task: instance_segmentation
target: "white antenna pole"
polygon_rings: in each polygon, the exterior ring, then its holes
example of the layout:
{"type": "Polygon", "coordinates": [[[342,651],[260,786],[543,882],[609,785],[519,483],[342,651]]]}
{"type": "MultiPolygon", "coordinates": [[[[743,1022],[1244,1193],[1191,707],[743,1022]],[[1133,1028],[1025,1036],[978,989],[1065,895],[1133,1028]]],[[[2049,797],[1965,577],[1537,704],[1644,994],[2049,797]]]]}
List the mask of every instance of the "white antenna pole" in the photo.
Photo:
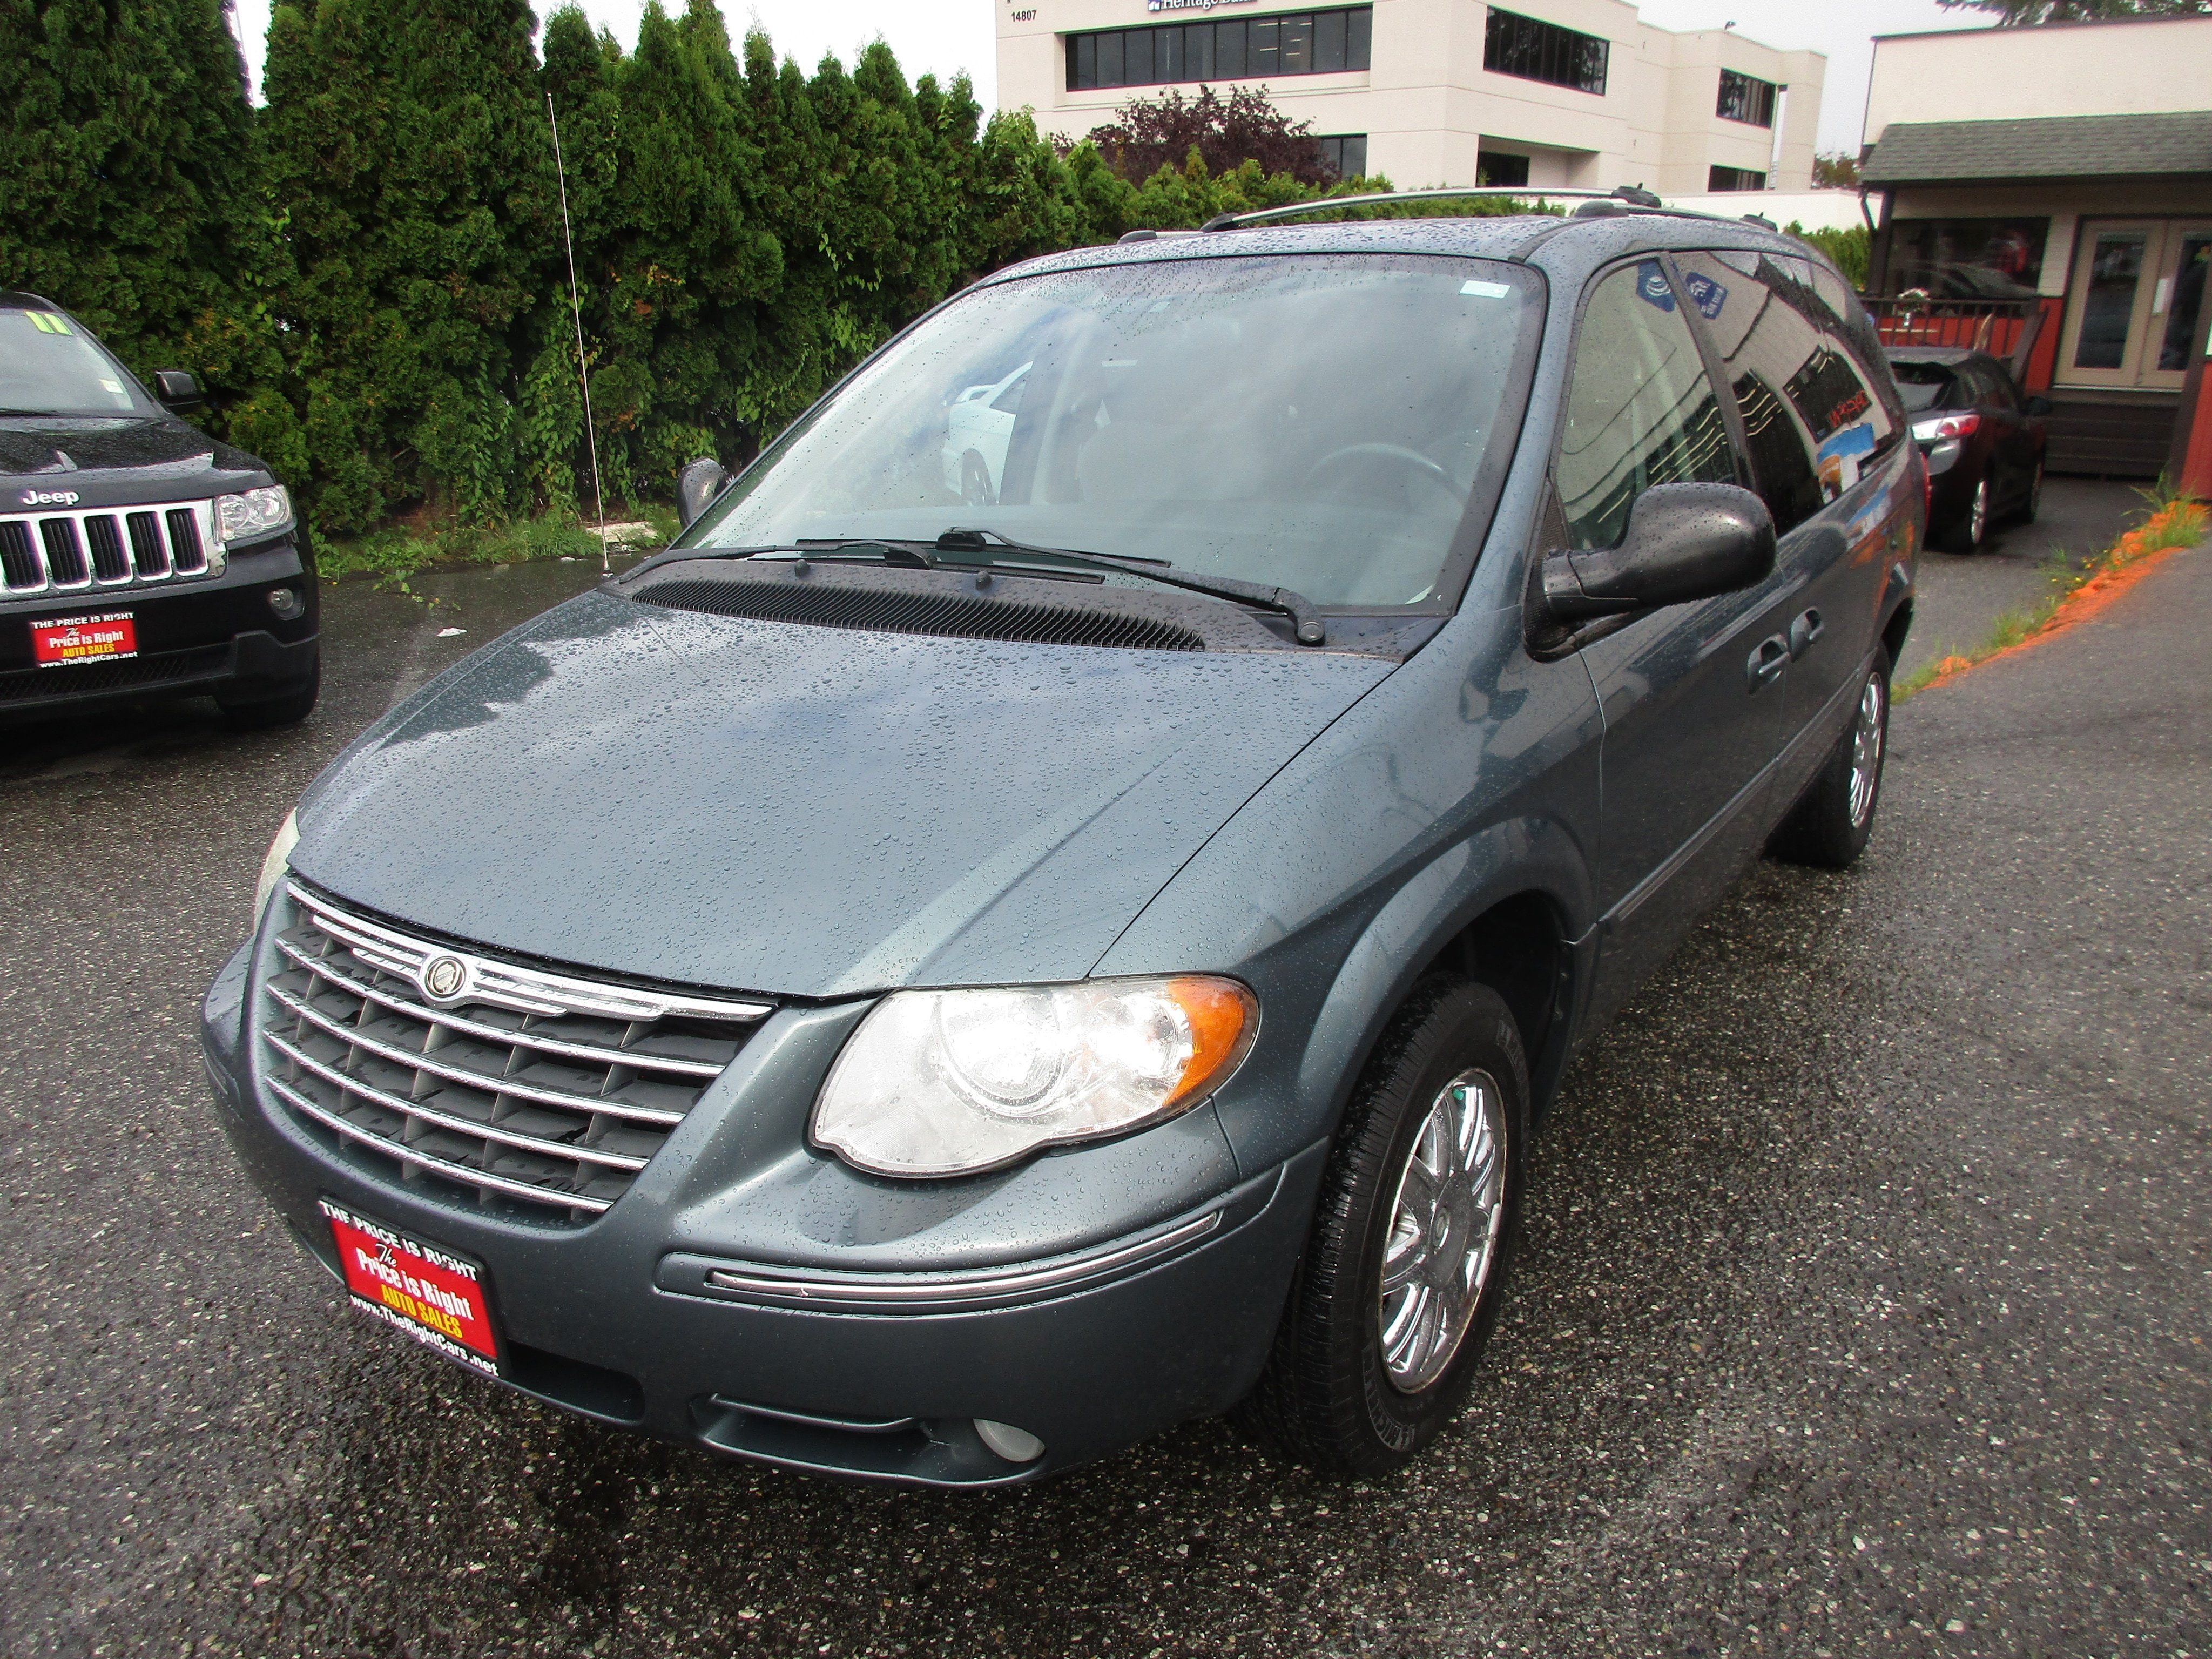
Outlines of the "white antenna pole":
{"type": "Polygon", "coordinates": [[[556,111],[552,95],[549,90],[546,97],[555,150],[574,318],[580,375],[602,556],[602,575],[611,574],[599,469],[596,453],[596,436],[590,401],[586,352],[574,259],[573,241],[556,111]]]}

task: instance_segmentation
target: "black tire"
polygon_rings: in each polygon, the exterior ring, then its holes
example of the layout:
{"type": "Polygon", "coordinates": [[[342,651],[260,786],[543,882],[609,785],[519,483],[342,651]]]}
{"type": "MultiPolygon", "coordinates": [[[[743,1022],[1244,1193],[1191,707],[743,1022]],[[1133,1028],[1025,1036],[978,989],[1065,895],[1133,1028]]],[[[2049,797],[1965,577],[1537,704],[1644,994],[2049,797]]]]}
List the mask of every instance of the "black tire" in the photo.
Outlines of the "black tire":
{"type": "Polygon", "coordinates": [[[252,731],[293,726],[305,720],[317,705],[319,691],[319,655],[307,676],[272,695],[265,693],[249,698],[239,698],[218,692],[217,701],[227,723],[236,731],[252,731]]]}
{"type": "Polygon", "coordinates": [[[962,493],[963,502],[972,506],[988,506],[994,503],[995,497],[987,464],[977,452],[971,450],[963,454],[962,466],[962,493]]]}
{"type": "Polygon", "coordinates": [[[1528,1124],[1528,1073],[1517,1027],[1503,1000],[1489,988],[1441,977],[1421,983],[1394,1018],[1356,1086],[1324,1176],[1316,1216],[1265,1373],[1238,1413],[1242,1423],[1291,1457],[1324,1472],[1358,1475],[1382,1474],[1405,1464],[1460,1411],[1495,1320],[1518,1226],[1528,1124]],[[1441,1372],[1411,1389],[1395,1382],[1382,1339],[1383,1273],[1402,1182],[1433,1113],[1444,1109],[1449,1087],[1473,1073],[1495,1091],[1494,1104],[1475,1108],[1492,1131],[1501,1130],[1495,1204],[1440,1231],[1449,1244],[1462,1244],[1486,1225],[1489,1242],[1462,1333],[1429,1350],[1441,1372]]]}
{"type": "Polygon", "coordinates": [[[1970,555],[1978,551],[1984,541],[1991,519],[1991,491],[1986,473],[1977,481],[1967,506],[1942,527],[1941,532],[1929,538],[1934,544],[1942,550],[1959,555],[1970,555]]]}
{"type": "Polygon", "coordinates": [[[1788,861],[1839,870],[1856,862],[1871,836],[1887,756],[1890,665],[1886,651],[1877,648],[1874,662],[1866,672],[1851,718],[1820,772],[1773,836],[1770,850],[1788,861]],[[1855,807],[1853,784],[1860,771],[1860,742],[1870,694],[1875,700],[1871,769],[1864,796],[1855,807]]]}
{"type": "Polygon", "coordinates": [[[2017,522],[2023,524],[2032,524],[2036,521],[2039,512],[2039,500],[2045,477],[2045,461],[2039,458],[2036,462],[2028,489],[2016,514],[2017,522]]]}

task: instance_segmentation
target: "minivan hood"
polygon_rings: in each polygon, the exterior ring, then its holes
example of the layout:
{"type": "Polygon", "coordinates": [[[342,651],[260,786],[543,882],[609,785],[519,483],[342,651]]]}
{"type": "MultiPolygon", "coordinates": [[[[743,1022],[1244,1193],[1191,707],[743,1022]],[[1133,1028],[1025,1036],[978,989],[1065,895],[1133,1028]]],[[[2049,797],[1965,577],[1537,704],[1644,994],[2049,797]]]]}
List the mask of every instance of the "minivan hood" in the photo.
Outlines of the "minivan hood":
{"type": "Polygon", "coordinates": [[[670,611],[599,591],[562,605],[459,665],[363,734],[302,801],[293,869],[340,898],[436,933],[557,963],[704,987],[823,999],[910,984],[1003,983],[1079,979],[1197,848],[1292,755],[1392,670],[1389,661],[1317,651],[1175,652],[897,635],[670,611]]]}

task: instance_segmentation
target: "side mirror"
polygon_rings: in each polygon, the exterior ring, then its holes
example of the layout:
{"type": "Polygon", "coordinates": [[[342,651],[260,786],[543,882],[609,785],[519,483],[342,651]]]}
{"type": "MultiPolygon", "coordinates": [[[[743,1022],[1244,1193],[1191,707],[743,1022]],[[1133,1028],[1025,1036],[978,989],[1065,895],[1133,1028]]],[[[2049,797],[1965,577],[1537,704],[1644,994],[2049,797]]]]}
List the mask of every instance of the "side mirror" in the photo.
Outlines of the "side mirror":
{"type": "Polygon", "coordinates": [[[157,370],[154,375],[155,396],[170,411],[181,413],[198,410],[204,406],[204,396],[195,377],[188,372],[173,369],[157,370]]]}
{"type": "Polygon", "coordinates": [[[1634,501],[1623,540],[1616,548],[1547,554],[1540,568],[1543,603],[1551,620],[1570,629],[1591,621],[1718,595],[1752,586],[1773,572],[1778,542],[1770,512],[1757,495],[1736,486],[1714,483],[1675,483],[1650,487],[1634,501]]]}
{"type": "Polygon", "coordinates": [[[2055,412],[2055,404],[2051,399],[2040,394],[2027,396],[2023,404],[2024,411],[2028,416],[2036,417],[2046,416],[2055,412]]]}
{"type": "Polygon", "coordinates": [[[690,528],[729,481],[729,475],[718,460],[702,457],[690,461],[679,472],[677,489],[678,504],[683,528],[690,528]]]}

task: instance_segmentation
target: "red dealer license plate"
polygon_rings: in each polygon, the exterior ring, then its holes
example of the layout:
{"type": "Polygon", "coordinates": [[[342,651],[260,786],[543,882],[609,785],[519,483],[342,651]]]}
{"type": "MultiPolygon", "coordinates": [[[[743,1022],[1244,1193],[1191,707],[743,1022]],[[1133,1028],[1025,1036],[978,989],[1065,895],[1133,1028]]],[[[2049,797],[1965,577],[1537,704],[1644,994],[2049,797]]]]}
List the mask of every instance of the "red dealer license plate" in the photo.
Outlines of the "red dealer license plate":
{"type": "Polygon", "coordinates": [[[332,1230],[344,1279],[355,1305],[386,1324],[488,1376],[498,1376],[499,1346],[490,1313],[486,1275],[480,1265],[442,1249],[413,1238],[326,1199],[318,1202],[332,1230]]]}
{"type": "Polygon", "coordinates": [[[131,611],[110,611],[29,623],[34,661],[40,666],[128,659],[138,655],[134,616],[131,611]]]}

